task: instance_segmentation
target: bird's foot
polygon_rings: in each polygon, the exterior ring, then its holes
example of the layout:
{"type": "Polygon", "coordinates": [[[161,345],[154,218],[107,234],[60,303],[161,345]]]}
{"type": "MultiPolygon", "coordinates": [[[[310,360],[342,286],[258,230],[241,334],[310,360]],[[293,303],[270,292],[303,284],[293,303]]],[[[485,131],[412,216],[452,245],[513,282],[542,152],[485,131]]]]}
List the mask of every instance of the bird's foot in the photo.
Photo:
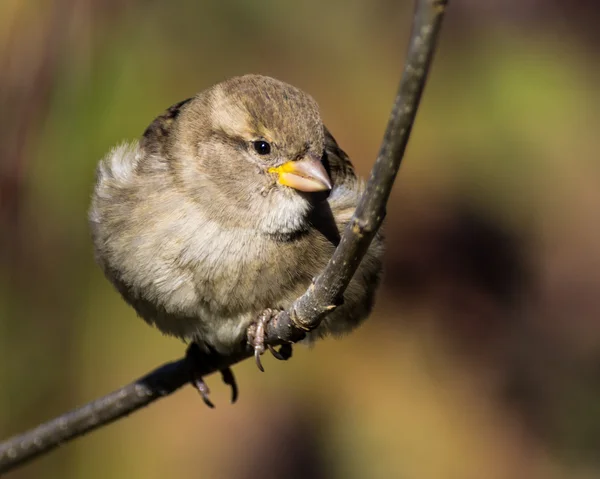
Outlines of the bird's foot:
{"type": "MultiPolygon", "coordinates": [[[[264,372],[260,357],[265,351],[265,336],[266,325],[280,314],[281,311],[272,309],[265,309],[249,327],[247,332],[248,342],[254,349],[254,354],[256,363],[259,370],[264,372]]],[[[284,344],[280,346],[279,350],[276,350],[272,345],[266,345],[266,346],[276,359],[281,360],[288,360],[292,355],[292,344],[284,344]]]]}
{"type": "MultiPolygon", "coordinates": [[[[211,355],[204,353],[196,343],[191,343],[187,349],[185,357],[188,365],[190,376],[190,382],[198,391],[201,396],[204,403],[211,408],[215,407],[209,397],[210,391],[200,372],[207,367],[206,365],[211,363],[211,355]]],[[[232,371],[230,368],[220,370],[224,383],[231,387],[231,403],[234,404],[238,396],[238,389],[236,381],[232,371]]]]}

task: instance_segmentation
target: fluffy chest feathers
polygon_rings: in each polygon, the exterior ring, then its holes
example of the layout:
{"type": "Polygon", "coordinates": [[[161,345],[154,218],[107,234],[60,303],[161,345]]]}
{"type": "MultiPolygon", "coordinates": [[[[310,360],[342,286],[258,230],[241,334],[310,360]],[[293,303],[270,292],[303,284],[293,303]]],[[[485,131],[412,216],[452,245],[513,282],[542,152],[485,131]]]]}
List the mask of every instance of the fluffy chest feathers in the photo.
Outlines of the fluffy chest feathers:
{"type": "Polygon", "coordinates": [[[210,220],[198,225],[186,247],[182,248],[178,260],[178,268],[189,273],[199,304],[211,313],[224,317],[232,317],[250,313],[257,314],[267,307],[287,307],[304,290],[323,267],[333,250],[333,246],[314,232],[299,235],[289,240],[279,240],[252,230],[234,229],[224,229],[210,220]]]}
{"type": "Polygon", "coordinates": [[[160,313],[204,320],[223,319],[258,313],[268,307],[286,307],[306,289],[312,279],[322,270],[335,248],[324,235],[313,229],[296,235],[288,240],[281,240],[249,228],[225,226],[205,215],[194,202],[178,194],[176,190],[164,184],[164,179],[155,182],[137,176],[135,156],[116,152],[105,166],[91,220],[99,260],[120,291],[146,320],[153,322],[160,313]]]}

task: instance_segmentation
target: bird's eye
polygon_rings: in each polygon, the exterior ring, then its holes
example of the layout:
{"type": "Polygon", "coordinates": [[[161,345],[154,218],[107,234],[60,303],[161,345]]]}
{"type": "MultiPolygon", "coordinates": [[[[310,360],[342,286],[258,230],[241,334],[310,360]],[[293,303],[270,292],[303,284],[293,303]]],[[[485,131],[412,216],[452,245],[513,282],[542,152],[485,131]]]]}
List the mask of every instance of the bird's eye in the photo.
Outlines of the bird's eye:
{"type": "Polygon", "coordinates": [[[256,140],[258,141],[254,141],[253,145],[256,152],[260,155],[267,155],[269,154],[271,150],[271,146],[268,142],[261,140],[256,140]]]}

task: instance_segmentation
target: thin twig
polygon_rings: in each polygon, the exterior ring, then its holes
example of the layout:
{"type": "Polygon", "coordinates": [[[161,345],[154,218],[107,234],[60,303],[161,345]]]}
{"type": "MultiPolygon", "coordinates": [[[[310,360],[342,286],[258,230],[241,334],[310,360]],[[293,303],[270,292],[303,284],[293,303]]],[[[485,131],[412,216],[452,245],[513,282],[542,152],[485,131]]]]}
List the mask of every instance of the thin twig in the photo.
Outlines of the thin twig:
{"type": "MultiPolygon", "coordinates": [[[[365,193],[344,232],[339,245],[324,271],[288,311],[281,314],[267,326],[268,344],[280,344],[300,340],[307,332],[317,327],[325,314],[336,306],[385,217],[385,208],[408,141],[433,55],[443,16],[448,0],[417,0],[409,48],[402,77],[379,154],[372,171],[365,193]]],[[[127,415],[177,390],[189,381],[187,362],[183,359],[165,365],[132,383],[88,404],[0,444],[0,473],[4,473],[75,438],[127,415]]],[[[207,363],[205,370],[197,373],[210,374],[239,362],[251,356],[253,351],[247,348],[232,356],[216,358],[207,363]]]]}
{"type": "MultiPolygon", "coordinates": [[[[416,5],[409,47],[402,77],[379,153],[373,168],[365,191],[350,222],[348,223],[340,242],[326,268],[316,279],[314,285],[295,301],[290,311],[292,323],[302,330],[311,330],[316,328],[325,314],[337,305],[360,263],[372,240],[382,223],[386,213],[386,205],[406,148],[432,59],[446,6],[448,0],[416,0],[416,5]]],[[[288,339],[289,325],[284,321],[276,328],[269,328],[269,336],[288,339]]]]}

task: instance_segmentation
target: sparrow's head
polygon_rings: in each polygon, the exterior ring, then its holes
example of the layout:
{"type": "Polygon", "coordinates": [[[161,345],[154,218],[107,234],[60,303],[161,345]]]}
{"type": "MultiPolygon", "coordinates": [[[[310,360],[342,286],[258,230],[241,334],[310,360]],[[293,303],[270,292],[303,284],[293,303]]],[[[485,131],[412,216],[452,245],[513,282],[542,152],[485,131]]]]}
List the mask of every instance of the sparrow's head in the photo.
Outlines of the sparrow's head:
{"type": "Polygon", "coordinates": [[[222,223],[257,229],[270,234],[289,234],[308,227],[308,216],[314,204],[324,198],[324,194],[332,188],[331,180],[322,162],[324,150],[324,128],[316,102],[309,95],[290,85],[268,77],[253,75],[246,75],[225,81],[200,94],[183,107],[175,126],[170,145],[171,157],[177,165],[175,172],[181,185],[205,208],[209,208],[222,223]]]}

